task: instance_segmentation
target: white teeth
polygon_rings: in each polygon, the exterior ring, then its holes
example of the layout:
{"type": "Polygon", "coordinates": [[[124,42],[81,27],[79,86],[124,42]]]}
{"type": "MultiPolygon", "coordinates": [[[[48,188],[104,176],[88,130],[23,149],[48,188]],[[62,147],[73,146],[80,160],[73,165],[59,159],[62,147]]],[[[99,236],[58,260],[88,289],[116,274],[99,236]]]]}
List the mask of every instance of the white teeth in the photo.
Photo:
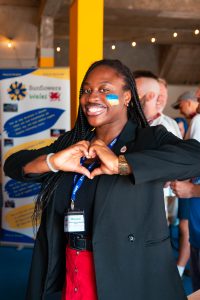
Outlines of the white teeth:
{"type": "Polygon", "coordinates": [[[96,113],[94,112],[98,112],[102,110],[102,107],[98,107],[94,106],[96,107],[88,107],[88,111],[91,112],[96,113]]]}

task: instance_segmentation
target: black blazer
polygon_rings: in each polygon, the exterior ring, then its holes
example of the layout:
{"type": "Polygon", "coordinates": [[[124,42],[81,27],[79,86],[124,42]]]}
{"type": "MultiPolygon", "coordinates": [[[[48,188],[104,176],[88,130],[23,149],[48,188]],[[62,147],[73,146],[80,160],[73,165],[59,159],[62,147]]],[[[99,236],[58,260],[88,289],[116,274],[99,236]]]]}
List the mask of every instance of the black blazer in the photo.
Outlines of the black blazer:
{"type": "MultiPolygon", "coordinates": [[[[123,145],[127,147],[125,154],[126,159],[133,169],[133,174],[129,176],[111,175],[101,175],[98,183],[94,201],[93,241],[95,269],[98,295],[98,300],[186,300],[181,281],[177,269],[170,244],[168,228],[165,213],[163,195],[163,184],[169,180],[189,178],[200,175],[200,144],[194,140],[182,141],[169,132],[162,126],[158,126],[141,129],[133,122],[129,121],[122,132],[113,150],[118,156],[123,145]]],[[[65,245],[63,231],[63,220],[55,212],[54,206],[57,200],[55,191],[49,204],[43,214],[41,225],[39,229],[35,245],[26,300],[52,299],[48,296],[60,298],[59,293],[62,289],[65,275],[65,245]]],[[[50,146],[39,150],[28,151],[24,150],[17,153],[8,158],[4,168],[7,175],[18,180],[31,180],[24,177],[22,171],[23,165],[34,158],[46,153],[54,152],[54,143],[50,146]]],[[[34,180],[41,180],[47,175],[35,176],[34,180]]]]}

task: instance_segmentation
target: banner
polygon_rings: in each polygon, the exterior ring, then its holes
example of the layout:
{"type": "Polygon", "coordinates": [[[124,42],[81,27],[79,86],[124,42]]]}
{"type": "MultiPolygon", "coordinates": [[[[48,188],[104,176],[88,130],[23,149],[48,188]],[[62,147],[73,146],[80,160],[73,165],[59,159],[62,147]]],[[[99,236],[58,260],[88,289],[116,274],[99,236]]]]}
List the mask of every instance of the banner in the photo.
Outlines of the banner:
{"type": "MultiPolygon", "coordinates": [[[[70,93],[69,72],[69,68],[49,68],[45,69],[7,70],[9,69],[0,70],[0,82],[1,120],[2,166],[7,157],[16,152],[22,149],[37,149],[50,144],[60,135],[70,129],[70,93]]],[[[29,244],[34,242],[32,223],[32,217],[34,206],[34,200],[40,189],[40,184],[26,183],[19,182],[7,177],[3,173],[2,178],[3,206],[2,209],[2,222],[1,241],[5,242],[29,244]]]]}

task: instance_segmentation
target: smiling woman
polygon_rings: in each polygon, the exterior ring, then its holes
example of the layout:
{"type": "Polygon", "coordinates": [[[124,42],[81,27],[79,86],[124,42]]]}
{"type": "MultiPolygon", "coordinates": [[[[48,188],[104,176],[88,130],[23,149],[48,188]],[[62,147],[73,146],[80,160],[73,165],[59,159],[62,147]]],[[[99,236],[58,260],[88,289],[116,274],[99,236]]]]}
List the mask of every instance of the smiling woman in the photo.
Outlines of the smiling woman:
{"type": "Polygon", "coordinates": [[[136,90],[135,83],[130,70],[118,60],[102,60],[94,63],[88,70],[81,85],[79,114],[73,129],[65,133],[52,145],[36,150],[22,150],[7,158],[4,168],[6,175],[20,181],[36,181],[44,183],[37,200],[35,214],[42,212],[41,222],[36,239],[26,300],[58,299],[85,300],[133,300],[161,300],[186,300],[171,249],[163,199],[163,184],[174,179],[184,179],[200,175],[200,144],[195,140],[183,141],[166,131],[162,126],[149,127],[142,111],[136,90]]]}

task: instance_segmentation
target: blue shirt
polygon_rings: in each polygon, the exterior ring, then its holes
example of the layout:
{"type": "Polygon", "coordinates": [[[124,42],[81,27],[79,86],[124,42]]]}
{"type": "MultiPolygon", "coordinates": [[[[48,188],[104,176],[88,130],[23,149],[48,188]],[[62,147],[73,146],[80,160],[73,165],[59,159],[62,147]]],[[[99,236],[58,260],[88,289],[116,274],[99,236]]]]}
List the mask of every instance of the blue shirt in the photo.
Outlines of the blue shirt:
{"type": "MultiPolygon", "coordinates": [[[[200,248],[200,197],[193,197],[195,198],[190,198],[189,205],[190,212],[189,217],[189,226],[190,242],[192,246],[196,248],[200,248]]],[[[191,181],[195,184],[200,184],[200,177],[198,177],[191,181]]]]}

